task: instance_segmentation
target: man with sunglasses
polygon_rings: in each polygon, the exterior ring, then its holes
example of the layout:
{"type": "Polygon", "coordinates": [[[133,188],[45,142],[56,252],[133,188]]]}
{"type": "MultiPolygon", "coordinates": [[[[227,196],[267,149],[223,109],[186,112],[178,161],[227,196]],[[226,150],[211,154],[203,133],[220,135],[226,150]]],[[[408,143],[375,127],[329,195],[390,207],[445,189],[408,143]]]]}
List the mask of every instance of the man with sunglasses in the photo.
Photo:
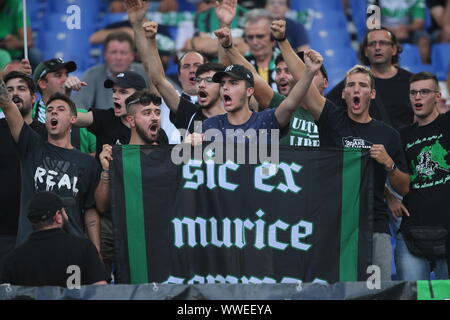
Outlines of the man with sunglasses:
{"type": "MultiPolygon", "coordinates": [[[[371,101],[369,111],[371,116],[376,119],[382,121],[396,129],[412,123],[414,116],[410,106],[408,94],[409,89],[408,82],[412,73],[398,66],[402,49],[395,36],[389,29],[382,27],[379,29],[372,29],[367,32],[360,47],[359,53],[362,64],[369,66],[374,77],[377,97],[371,101]]],[[[327,98],[340,106],[345,106],[345,102],[342,98],[342,92],[345,86],[345,81],[342,81],[328,93],[327,98]]]]}
{"type": "MultiPolygon", "coordinates": [[[[394,213],[398,217],[403,216],[400,228],[400,233],[397,234],[397,243],[395,251],[395,259],[399,280],[411,281],[422,280],[429,280],[431,271],[433,268],[437,279],[448,279],[448,270],[445,257],[436,258],[432,257],[418,256],[412,253],[406,244],[408,228],[415,226],[429,226],[442,227],[450,231],[450,216],[448,212],[448,197],[450,193],[450,112],[439,114],[437,106],[441,97],[438,82],[435,75],[427,72],[422,72],[413,75],[410,80],[410,88],[409,92],[411,104],[417,122],[400,130],[402,145],[405,152],[410,178],[410,192],[404,197],[403,202],[394,213]]],[[[447,239],[447,258],[449,245],[450,241],[447,239]]]]}
{"type": "MultiPolygon", "coordinates": [[[[45,124],[46,114],[46,105],[50,97],[56,93],[64,94],[70,97],[72,90],[80,90],[82,86],[86,86],[86,83],[81,81],[75,76],[69,76],[69,73],[74,71],[78,68],[74,61],[65,62],[60,58],[54,58],[40,63],[35,70],[33,74],[33,78],[38,90],[41,94],[41,100],[35,102],[33,106],[33,118],[45,124]]],[[[93,155],[95,152],[96,140],[94,135],[83,128],[74,128],[71,133],[71,141],[74,146],[81,151],[93,155]]],[[[87,111],[77,107],[77,112],[81,114],[87,111]]]]}

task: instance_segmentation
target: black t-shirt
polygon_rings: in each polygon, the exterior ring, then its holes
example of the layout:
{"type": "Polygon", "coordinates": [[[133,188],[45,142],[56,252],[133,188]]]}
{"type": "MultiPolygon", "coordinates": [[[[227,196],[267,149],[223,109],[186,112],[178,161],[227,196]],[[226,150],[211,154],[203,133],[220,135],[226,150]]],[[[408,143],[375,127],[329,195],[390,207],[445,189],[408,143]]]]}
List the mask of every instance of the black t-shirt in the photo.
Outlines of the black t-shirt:
{"type": "Polygon", "coordinates": [[[78,266],[80,273],[80,285],[86,285],[107,279],[105,270],[95,247],[90,240],[85,239],[68,234],[59,228],[37,231],[31,234],[28,240],[10,253],[5,259],[4,270],[1,283],[9,283],[13,285],[28,286],[44,286],[42,285],[67,287],[67,279],[76,273],[67,269],[70,266],[78,266]]]}
{"type": "Polygon", "coordinates": [[[400,131],[401,135],[402,143],[408,165],[411,183],[410,186],[410,191],[404,198],[404,203],[410,213],[410,217],[405,216],[402,220],[402,228],[408,225],[444,226],[450,229],[450,214],[448,200],[450,196],[450,111],[445,114],[441,115],[430,124],[423,126],[419,126],[415,124],[404,128],[400,131]]]}
{"type": "MultiPolygon", "coordinates": [[[[382,121],[398,130],[402,127],[411,124],[414,118],[409,98],[409,79],[412,74],[408,71],[399,67],[397,73],[393,78],[385,79],[375,78],[375,86],[377,98],[372,100],[370,105],[369,112],[372,118],[382,121]],[[384,109],[380,105],[380,100],[384,106],[384,109]]],[[[327,98],[335,104],[339,106],[346,106],[346,102],[342,98],[342,91],[345,85],[345,79],[338,84],[328,93],[327,98]]]]}
{"type": "MultiPolygon", "coordinates": [[[[427,6],[430,10],[434,7],[439,6],[446,7],[447,0],[426,0],[426,4],[427,6]]],[[[441,29],[441,28],[432,15],[430,13],[432,20],[432,22],[430,27],[428,30],[429,33],[431,33],[435,31],[436,30],[441,29]]]]}
{"type": "MultiPolygon", "coordinates": [[[[181,96],[180,100],[176,114],[171,112],[171,118],[174,124],[177,129],[187,129],[190,133],[194,132],[194,123],[197,121],[203,122],[204,120],[208,119],[203,113],[201,109],[198,105],[194,104],[181,96]]],[[[201,132],[201,127],[195,128],[201,132]]]]}
{"type": "MultiPolygon", "coordinates": [[[[400,136],[398,132],[384,123],[373,119],[367,123],[359,123],[354,121],[348,117],[346,110],[335,106],[331,101],[327,100],[323,110],[317,123],[319,130],[320,143],[321,147],[358,148],[369,150],[373,144],[382,144],[399,169],[404,172],[407,172],[404,156],[401,146],[400,136]]],[[[384,166],[374,160],[374,223],[373,228],[374,232],[389,233],[388,224],[387,207],[384,201],[384,187],[387,175],[384,166]]]]}
{"type": "Polygon", "coordinates": [[[79,236],[84,236],[84,222],[83,215],[85,210],[95,207],[94,193],[97,182],[97,163],[94,158],[75,149],[66,149],[51,144],[44,140],[29,127],[25,124],[20,134],[19,141],[16,145],[20,159],[22,178],[21,201],[17,243],[22,244],[32,232],[31,224],[27,217],[28,204],[33,194],[40,191],[52,191],[63,197],[73,197],[76,202],[76,206],[66,208],[69,220],[68,226],[70,233],[79,236]]]}
{"type": "Polygon", "coordinates": [[[107,110],[95,109],[91,109],[93,118],[93,123],[87,129],[95,135],[97,139],[96,150],[97,159],[102,150],[103,144],[116,145],[121,145],[128,144],[130,139],[131,133],[130,128],[128,127],[122,122],[120,117],[116,117],[112,108],[107,110]]]}
{"type": "MultiPolygon", "coordinates": [[[[20,173],[20,160],[8,125],[6,119],[0,119],[0,199],[0,235],[8,235],[13,236],[17,235],[20,206],[21,174],[20,173]]],[[[44,124],[36,120],[34,120],[29,126],[45,139],[47,138],[47,132],[44,124]]]]}

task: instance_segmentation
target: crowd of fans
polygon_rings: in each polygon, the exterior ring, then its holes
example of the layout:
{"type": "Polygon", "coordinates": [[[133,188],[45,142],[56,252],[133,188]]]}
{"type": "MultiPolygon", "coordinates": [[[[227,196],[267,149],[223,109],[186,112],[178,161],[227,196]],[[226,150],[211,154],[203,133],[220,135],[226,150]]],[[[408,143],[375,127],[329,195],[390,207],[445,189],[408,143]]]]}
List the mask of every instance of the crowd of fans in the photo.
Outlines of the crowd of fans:
{"type": "Polygon", "coordinates": [[[268,0],[252,9],[237,4],[237,0],[209,1],[194,1],[198,11],[193,22],[195,33],[184,34],[175,77],[165,76],[172,57],[158,35],[170,35],[165,28],[146,18],[147,10],[173,11],[177,9],[177,0],[163,0],[152,3],[140,0],[110,1],[110,12],[128,12],[128,20],[98,31],[91,36],[90,42],[103,44],[104,62],[85,71],[81,79],[69,74],[77,71],[77,61],[67,61],[57,58],[42,61],[29,40],[30,60],[22,59],[24,30],[16,0],[0,0],[0,19],[9,23],[0,32],[0,105],[5,119],[0,119],[0,174],[2,207],[0,211],[0,281],[21,285],[65,285],[66,265],[79,264],[87,275],[82,282],[103,284],[111,280],[114,267],[114,237],[110,211],[110,163],[113,159],[111,146],[119,144],[154,145],[184,143],[200,144],[205,138],[204,131],[218,128],[226,141],[226,129],[280,129],[280,144],[298,147],[366,148],[374,161],[374,203],[372,263],[380,267],[383,282],[392,279],[392,258],[395,257],[396,280],[429,279],[432,270],[436,279],[448,279],[448,263],[450,218],[445,203],[450,191],[450,120],[449,105],[450,80],[439,83],[435,75],[429,72],[412,73],[401,67],[402,43],[417,43],[422,63],[430,63],[430,47],[436,42],[450,42],[450,0],[418,0],[376,1],[382,10],[382,28],[367,31],[360,45],[359,56],[361,64],[350,69],[343,80],[325,95],[330,80],[321,53],[310,49],[308,35],[303,25],[287,17],[290,4],[289,0],[268,0]],[[425,30],[425,5],[429,6],[432,22],[429,30],[425,30]],[[60,257],[50,268],[48,261],[54,256],[60,257]],[[66,260],[68,246],[74,249],[66,260]],[[397,239],[394,253],[391,238],[397,239]],[[180,136],[179,128],[188,132],[180,136]]]}

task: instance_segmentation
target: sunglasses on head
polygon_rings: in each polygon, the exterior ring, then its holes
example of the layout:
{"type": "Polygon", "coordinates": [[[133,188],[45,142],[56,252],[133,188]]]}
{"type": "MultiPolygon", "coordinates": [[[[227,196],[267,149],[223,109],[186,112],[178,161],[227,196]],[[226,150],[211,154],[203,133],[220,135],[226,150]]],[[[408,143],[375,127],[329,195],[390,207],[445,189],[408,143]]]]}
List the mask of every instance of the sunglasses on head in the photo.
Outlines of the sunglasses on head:
{"type": "Polygon", "coordinates": [[[148,106],[152,103],[156,104],[160,104],[160,101],[154,101],[156,100],[152,98],[147,96],[145,96],[131,101],[128,103],[126,107],[128,108],[130,105],[134,104],[138,104],[138,103],[142,105],[143,106],[148,106]]]}

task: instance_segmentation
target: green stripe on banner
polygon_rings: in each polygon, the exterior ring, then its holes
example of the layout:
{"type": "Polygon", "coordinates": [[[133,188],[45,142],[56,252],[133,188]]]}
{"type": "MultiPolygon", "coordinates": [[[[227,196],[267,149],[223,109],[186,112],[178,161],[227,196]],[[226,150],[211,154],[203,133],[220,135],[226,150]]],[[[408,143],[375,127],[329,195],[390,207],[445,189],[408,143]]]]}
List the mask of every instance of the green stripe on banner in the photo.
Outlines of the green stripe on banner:
{"type": "Polygon", "coordinates": [[[126,203],[126,213],[127,233],[129,260],[131,284],[148,283],[148,275],[147,258],[143,199],[141,169],[140,147],[132,146],[122,146],[123,171],[124,179],[124,188],[126,203]]]}
{"type": "Polygon", "coordinates": [[[357,281],[358,267],[359,214],[360,208],[360,186],[361,164],[361,151],[356,151],[344,150],[343,155],[342,184],[342,202],[340,244],[340,254],[339,277],[340,281],[357,281]]]}
{"type": "Polygon", "coordinates": [[[450,299],[450,280],[435,280],[431,281],[421,280],[416,282],[417,290],[417,300],[446,300],[450,299]]]}

